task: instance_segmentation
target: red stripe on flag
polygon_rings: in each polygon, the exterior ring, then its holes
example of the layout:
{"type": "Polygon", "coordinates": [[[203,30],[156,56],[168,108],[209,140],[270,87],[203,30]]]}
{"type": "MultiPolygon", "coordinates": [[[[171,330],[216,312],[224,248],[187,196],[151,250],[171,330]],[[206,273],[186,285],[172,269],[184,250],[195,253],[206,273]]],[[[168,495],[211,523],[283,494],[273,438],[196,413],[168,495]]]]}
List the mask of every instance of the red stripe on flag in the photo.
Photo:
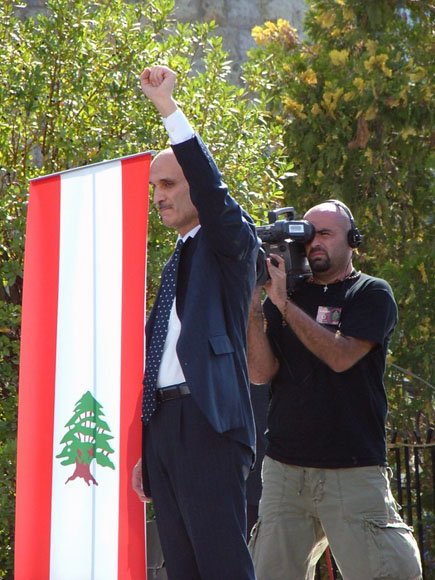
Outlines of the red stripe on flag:
{"type": "Polygon", "coordinates": [[[121,388],[120,467],[119,530],[118,565],[118,579],[131,579],[146,578],[145,561],[145,540],[143,504],[139,501],[131,485],[132,471],[141,454],[141,424],[140,420],[144,351],[144,303],[147,224],[148,214],[148,183],[151,155],[147,154],[122,160],[123,216],[123,272],[122,295],[121,388]]]}
{"type": "Polygon", "coordinates": [[[60,175],[32,182],[30,186],[25,249],[23,306],[21,341],[19,399],[16,524],[15,555],[15,580],[37,580],[49,578],[50,556],[51,500],[54,404],[59,264],[60,210],[60,175]]]}

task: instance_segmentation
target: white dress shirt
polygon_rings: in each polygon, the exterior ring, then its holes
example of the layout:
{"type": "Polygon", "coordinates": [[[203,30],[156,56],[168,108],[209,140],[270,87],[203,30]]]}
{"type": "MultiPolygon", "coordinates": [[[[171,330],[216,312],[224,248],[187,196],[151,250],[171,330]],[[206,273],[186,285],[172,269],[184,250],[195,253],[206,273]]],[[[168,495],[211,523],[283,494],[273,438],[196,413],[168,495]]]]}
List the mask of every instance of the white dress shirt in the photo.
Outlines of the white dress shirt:
{"type": "MultiPolygon", "coordinates": [[[[176,298],[174,298],[169,318],[168,329],[157,379],[157,388],[160,388],[185,382],[185,377],[180,364],[176,351],[176,347],[181,329],[181,323],[176,311],[176,298]]],[[[190,237],[194,237],[202,226],[198,225],[182,238],[184,243],[190,237]]]]}

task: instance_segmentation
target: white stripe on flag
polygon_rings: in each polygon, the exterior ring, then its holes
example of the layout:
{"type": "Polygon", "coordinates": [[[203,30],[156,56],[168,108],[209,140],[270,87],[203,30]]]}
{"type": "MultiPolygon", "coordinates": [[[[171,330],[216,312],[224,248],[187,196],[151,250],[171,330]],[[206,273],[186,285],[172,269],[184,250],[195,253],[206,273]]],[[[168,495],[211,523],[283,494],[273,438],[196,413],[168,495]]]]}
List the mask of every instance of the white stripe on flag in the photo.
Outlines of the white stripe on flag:
{"type": "Polygon", "coordinates": [[[109,580],[117,578],[119,469],[121,316],[122,298],[122,185],[120,160],[106,165],[62,175],[61,182],[61,208],[56,378],[55,418],[53,448],[53,473],[50,580],[109,580]],[[94,459],[91,464],[91,474],[98,486],[91,481],[87,486],[82,476],[67,482],[74,472],[75,465],[62,465],[58,456],[64,448],[60,443],[67,431],[66,424],[73,416],[75,405],[88,390],[101,406],[103,418],[109,426],[112,437],[108,442],[115,452],[109,456],[116,468],[100,467],[94,459]]]}

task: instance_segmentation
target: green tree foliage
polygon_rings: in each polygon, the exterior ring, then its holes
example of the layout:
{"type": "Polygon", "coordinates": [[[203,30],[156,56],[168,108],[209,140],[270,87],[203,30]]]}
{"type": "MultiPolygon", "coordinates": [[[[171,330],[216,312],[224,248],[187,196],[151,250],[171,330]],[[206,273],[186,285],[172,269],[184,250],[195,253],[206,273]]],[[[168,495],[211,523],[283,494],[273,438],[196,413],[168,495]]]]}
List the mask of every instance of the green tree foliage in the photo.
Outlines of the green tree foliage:
{"type": "Polygon", "coordinates": [[[423,438],[429,424],[433,421],[433,344],[431,340],[433,295],[429,282],[433,245],[432,189],[433,133],[433,53],[432,36],[435,12],[430,3],[407,0],[310,0],[304,28],[307,38],[301,39],[287,21],[268,22],[252,30],[258,47],[252,49],[245,73],[251,89],[259,95],[266,91],[271,95],[270,125],[282,127],[288,159],[294,162],[296,176],[285,181],[285,205],[293,205],[302,213],[312,205],[328,198],[338,198],[349,205],[365,238],[360,257],[355,258],[356,265],[368,273],[387,279],[393,287],[399,307],[400,322],[393,339],[387,377],[388,381],[392,428],[400,428],[421,429],[423,438]]]}
{"type": "MultiPolygon", "coordinates": [[[[155,0],[129,4],[116,0],[48,0],[46,12],[35,19],[18,19],[20,5],[10,0],[0,2],[0,242],[0,462],[2,473],[0,523],[0,577],[12,577],[13,516],[20,323],[26,207],[29,179],[59,171],[150,149],[159,150],[167,146],[167,137],[155,110],[143,100],[137,77],[144,66],[156,63],[167,64],[178,72],[178,98],[188,116],[210,146],[233,194],[250,211],[259,218],[264,214],[270,199],[279,199],[281,186],[279,179],[287,170],[287,162],[281,152],[280,128],[270,128],[262,112],[263,99],[250,100],[245,91],[228,83],[229,63],[220,38],[214,33],[215,23],[179,24],[173,17],[173,0],[155,0]]],[[[149,230],[148,297],[153,298],[162,266],[173,246],[173,234],[161,226],[156,212],[151,211],[149,230]]]]}

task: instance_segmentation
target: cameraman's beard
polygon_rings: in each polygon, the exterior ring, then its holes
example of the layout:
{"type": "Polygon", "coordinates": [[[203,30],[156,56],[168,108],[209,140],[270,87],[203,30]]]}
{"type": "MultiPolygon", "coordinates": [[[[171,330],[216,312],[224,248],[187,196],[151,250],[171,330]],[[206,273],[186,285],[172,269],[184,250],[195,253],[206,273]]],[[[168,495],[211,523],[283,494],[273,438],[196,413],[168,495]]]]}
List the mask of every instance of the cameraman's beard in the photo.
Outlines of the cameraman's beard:
{"type": "Polygon", "coordinates": [[[325,256],[322,260],[317,258],[312,260],[310,260],[308,258],[309,264],[313,273],[318,272],[325,272],[329,270],[331,266],[331,262],[329,257],[325,256]]]}

